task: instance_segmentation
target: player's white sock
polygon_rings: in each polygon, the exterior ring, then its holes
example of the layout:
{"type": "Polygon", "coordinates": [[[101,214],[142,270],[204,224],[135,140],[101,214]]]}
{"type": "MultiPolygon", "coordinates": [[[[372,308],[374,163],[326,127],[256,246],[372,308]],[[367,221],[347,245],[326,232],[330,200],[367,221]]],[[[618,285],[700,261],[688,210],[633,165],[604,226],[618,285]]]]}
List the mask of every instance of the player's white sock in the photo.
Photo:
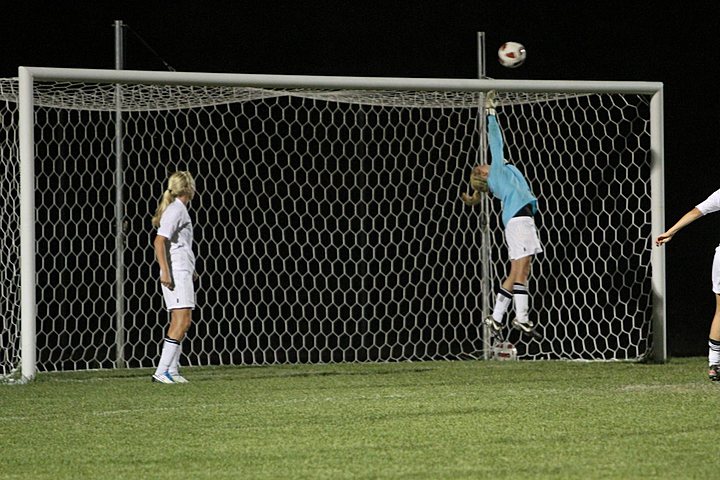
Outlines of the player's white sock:
{"type": "Polygon", "coordinates": [[[179,362],[182,351],[182,339],[178,343],[178,344],[173,357],[170,363],[168,370],[171,376],[178,374],[179,370],[179,362]]]}
{"type": "Polygon", "coordinates": [[[513,299],[516,318],[519,322],[524,323],[528,322],[529,300],[529,295],[527,287],[524,285],[516,282],[513,287],[513,299]]]}
{"type": "Polygon", "coordinates": [[[708,361],[709,366],[716,365],[720,365],[720,341],[709,339],[708,346],[709,346],[708,361]]]}
{"type": "Polygon", "coordinates": [[[492,315],[495,321],[499,323],[503,323],[503,318],[505,313],[512,302],[513,297],[512,293],[502,288],[501,287],[498,291],[492,315]]]}
{"type": "Polygon", "coordinates": [[[170,364],[177,350],[178,350],[179,342],[176,340],[166,337],[164,341],[161,355],[160,360],[155,373],[156,375],[160,375],[169,370],[170,364]]]}

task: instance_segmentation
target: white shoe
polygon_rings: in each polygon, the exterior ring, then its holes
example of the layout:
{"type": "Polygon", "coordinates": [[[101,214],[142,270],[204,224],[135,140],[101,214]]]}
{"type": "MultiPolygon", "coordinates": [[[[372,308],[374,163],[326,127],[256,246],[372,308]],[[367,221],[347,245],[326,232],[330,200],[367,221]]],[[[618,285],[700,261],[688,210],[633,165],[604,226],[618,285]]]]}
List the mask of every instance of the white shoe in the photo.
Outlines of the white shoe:
{"type": "Polygon", "coordinates": [[[152,382],[154,382],[166,384],[172,384],[176,383],[174,379],[170,374],[169,372],[165,371],[164,373],[160,374],[153,374],[152,378],[152,382]]]}
{"type": "Polygon", "coordinates": [[[189,383],[189,381],[184,377],[178,373],[173,373],[169,374],[171,375],[174,381],[174,383],[189,383]]]}
{"type": "Polygon", "coordinates": [[[496,91],[491,90],[486,93],[484,105],[485,109],[485,113],[488,115],[495,115],[496,113],[495,109],[496,105],[495,96],[496,98],[496,91]]]}

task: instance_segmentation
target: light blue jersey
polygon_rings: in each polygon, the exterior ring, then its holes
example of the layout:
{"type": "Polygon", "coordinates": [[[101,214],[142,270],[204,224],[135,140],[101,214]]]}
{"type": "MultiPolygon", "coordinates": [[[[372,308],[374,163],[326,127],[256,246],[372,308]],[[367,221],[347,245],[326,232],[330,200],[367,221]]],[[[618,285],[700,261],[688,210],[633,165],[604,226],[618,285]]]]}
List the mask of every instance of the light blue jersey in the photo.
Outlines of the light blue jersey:
{"type": "Polygon", "coordinates": [[[502,221],[505,226],[522,208],[529,204],[534,215],[537,211],[537,199],[533,194],[524,176],[515,166],[508,163],[504,160],[504,146],[502,134],[495,115],[488,115],[488,142],[490,147],[491,159],[490,173],[488,179],[488,185],[490,192],[502,202],[502,221]]]}

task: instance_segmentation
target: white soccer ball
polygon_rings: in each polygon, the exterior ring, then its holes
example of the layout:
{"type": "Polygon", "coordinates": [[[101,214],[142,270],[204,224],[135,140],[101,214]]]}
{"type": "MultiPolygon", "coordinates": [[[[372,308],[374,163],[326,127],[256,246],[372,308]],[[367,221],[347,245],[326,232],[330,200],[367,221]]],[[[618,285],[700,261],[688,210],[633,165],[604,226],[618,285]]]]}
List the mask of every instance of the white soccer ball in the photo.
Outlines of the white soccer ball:
{"type": "Polygon", "coordinates": [[[492,346],[492,358],[502,361],[517,360],[517,349],[512,343],[508,342],[495,342],[492,346]]]}
{"type": "Polygon", "coordinates": [[[508,68],[516,68],[523,64],[526,58],[526,49],[521,43],[515,42],[506,42],[499,47],[498,54],[498,59],[501,65],[508,68]]]}

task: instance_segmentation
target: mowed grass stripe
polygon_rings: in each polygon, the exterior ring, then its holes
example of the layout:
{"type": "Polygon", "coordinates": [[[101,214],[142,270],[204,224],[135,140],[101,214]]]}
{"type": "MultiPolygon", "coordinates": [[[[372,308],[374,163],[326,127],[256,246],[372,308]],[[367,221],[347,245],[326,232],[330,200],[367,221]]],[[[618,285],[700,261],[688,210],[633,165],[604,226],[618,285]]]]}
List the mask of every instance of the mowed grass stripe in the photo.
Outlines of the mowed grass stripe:
{"type": "Polygon", "coordinates": [[[551,362],[422,362],[416,363],[187,368],[184,373],[191,383],[186,385],[159,385],[150,383],[150,370],[128,370],[41,374],[31,385],[0,386],[0,478],[466,478],[713,478],[720,464],[713,454],[718,423],[712,413],[720,401],[720,386],[706,380],[704,358],[672,359],[666,364],[551,362]]]}

